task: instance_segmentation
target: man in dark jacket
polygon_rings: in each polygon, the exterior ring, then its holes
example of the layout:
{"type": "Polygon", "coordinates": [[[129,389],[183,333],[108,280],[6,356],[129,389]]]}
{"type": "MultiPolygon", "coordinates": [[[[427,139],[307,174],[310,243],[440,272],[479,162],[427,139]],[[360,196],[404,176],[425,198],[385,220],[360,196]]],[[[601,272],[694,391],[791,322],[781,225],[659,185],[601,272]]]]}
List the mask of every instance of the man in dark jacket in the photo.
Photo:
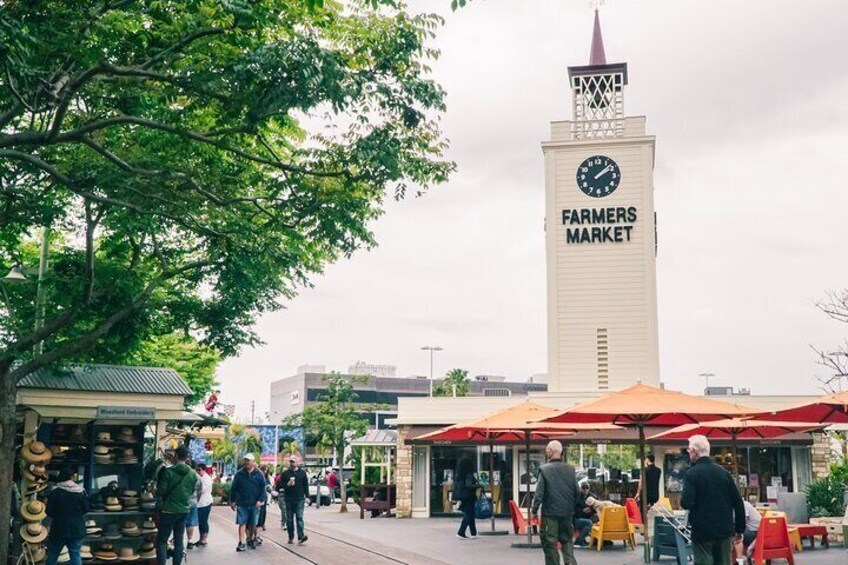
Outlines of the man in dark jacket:
{"type": "Polygon", "coordinates": [[[255,456],[249,452],[244,458],[244,464],[236,474],[233,480],[229,498],[231,508],[236,511],[236,521],[239,532],[239,541],[236,551],[245,551],[246,547],[253,549],[257,547],[255,540],[255,528],[258,521],[260,509],[266,498],[266,479],[255,463],[255,456]],[[247,537],[247,546],[244,544],[247,537]]]}
{"type": "Polygon", "coordinates": [[[60,553],[63,547],[67,547],[71,565],[82,565],[80,553],[82,542],[86,534],[84,515],[88,510],[88,502],[84,489],[75,482],[76,474],[71,468],[65,468],[60,471],[56,487],[50,494],[46,508],[47,516],[51,518],[46,565],[56,565],[60,553]]]}
{"type": "Polygon", "coordinates": [[[580,494],[577,499],[575,510],[574,523],[574,527],[580,532],[575,540],[575,545],[580,546],[588,546],[588,537],[592,527],[593,523],[597,522],[598,518],[594,508],[587,504],[586,501],[589,497],[598,498],[598,496],[590,491],[590,486],[588,482],[580,484],[580,494]]]}
{"type": "Polygon", "coordinates": [[[167,544],[169,539],[173,533],[173,565],[180,565],[184,556],[185,547],[184,542],[186,523],[190,510],[190,499],[197,483],[198,476],[187,463],[188,457],[188,449],[182,445],[175,450],[174,458],[175,464],[159,472],[156,490],[159,501],[159,521],[156,547],[157,565],[167,565],[167,544]]]}
{"type": "MultiPolygon", "coordinates": [[[[308,537],[305,533],[303,515],[305,498],[309,495],[309,484],[308,477],[305,471],[299,467],[297,457],[291,456],[290,461],[290,467],[282,473],[280,481],[283,487],[283,495],[285,499],[286,511],[286,525],[289,544],[293,543],[295,531],[295,518],[299,544],[307,541],[308,537]]],[[[320,505],[320,495],[318,501],[320,505]]]]}
{"type": "Polygon", "coordinates": [[[538,514],[540,505],[542,510],[541,529],[541,536],[546,565],[560,565],[560,558],[556,546],[558,541],[561,545],[562,557],[565,565],[576,565],[573,547],[573,522],[578,498],[580,494],[574,468],[562,460],[563,447],[559,441],[554,440],[548,443],[545,451],[549,462],[541,467],[532,506],[533,515],[538,514]]]}
{"type": "Polygon", "coordinates": [[[689,510],[689,522],[691,526],[695,565],[730,565],[732,541],[741,541],[745,528],[745,511],[741,497],[731,475],[710,458],[710,445],[708,439],[702,435],[690,436],[688,451],[692,465],[685,473],[681,504],[683,508],[689,510]]]}

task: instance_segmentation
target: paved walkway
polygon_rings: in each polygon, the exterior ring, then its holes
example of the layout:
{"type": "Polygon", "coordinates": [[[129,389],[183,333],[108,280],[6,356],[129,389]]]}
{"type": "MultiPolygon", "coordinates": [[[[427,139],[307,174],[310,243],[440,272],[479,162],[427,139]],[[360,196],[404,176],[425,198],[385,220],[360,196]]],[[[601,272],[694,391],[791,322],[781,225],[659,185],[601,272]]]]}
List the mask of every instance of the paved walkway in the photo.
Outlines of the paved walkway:
{"type": "MultiPolygon", "coordinates": [[[[226,507],[215,508],[212,516],[210,546],[189,551],[189,565],[195,560],[210,563],[236,562],[240,565],[286,564],[353,565],[490,565],[543,564],[542,549],[519,549],[510,547],[519,538],[513,534],[488,537],[481,536],[476,540],[461,540],[454,537],[459,520],[443,518],[404,520],[381,518],[360,520],[357,506],[352,506],[349,514],[339,514],[337,505],[330,508],[306,508],[305,519],[309,541],[303,545],[287,545],[285,532],[280,526],[278,509],[272,505],[268,518],[264,544],[259,549],[238,554],[234,551],[237,542],[233,511],[226,507]]],[[[576,555],[580,565],[638,565],[642,563],[640,547],[634,552],[618,544],[601,552],[577,548],[576,555]]],[[[795,556],[797,565],[842,565],[848,563],[848,553],[839,546],[826,550],[805,551],[795,556]]],[[[510,525],[507,520],[498,520],[496,528],[506,530],[510,525]]],[[[490,528],[490,522],[478,524],[480,532],[490,528]]],[[[665,558],[664,563],[673,564],[673,560],[665,558]]]]}

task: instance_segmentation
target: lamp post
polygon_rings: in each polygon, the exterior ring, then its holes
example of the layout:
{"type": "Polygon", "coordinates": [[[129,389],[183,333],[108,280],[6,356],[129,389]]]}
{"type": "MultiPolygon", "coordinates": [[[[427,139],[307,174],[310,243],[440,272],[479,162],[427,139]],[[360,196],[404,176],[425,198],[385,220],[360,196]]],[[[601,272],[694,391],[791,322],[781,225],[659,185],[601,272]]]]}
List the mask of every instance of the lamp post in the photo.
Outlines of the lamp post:
{"type": "Polygon", "coordinates": [[[443,351],[443,347],[427,345],[429,346],[422,346],[420,350],[429,351],[430,355],[430,367],[429,390],[429,396],[432,397],[433,395],[433,372],[434,356],[434,352],[439,351],[443,351]]]}
{"type": "Polygon", "coordinates": [[[710,372],[706,372],[704,373],[700,373],[699,376],[705,379],[705,394],[707,389],[709,388],[709,380],[710,378],[715,376],[715,374],[710,372]]]}

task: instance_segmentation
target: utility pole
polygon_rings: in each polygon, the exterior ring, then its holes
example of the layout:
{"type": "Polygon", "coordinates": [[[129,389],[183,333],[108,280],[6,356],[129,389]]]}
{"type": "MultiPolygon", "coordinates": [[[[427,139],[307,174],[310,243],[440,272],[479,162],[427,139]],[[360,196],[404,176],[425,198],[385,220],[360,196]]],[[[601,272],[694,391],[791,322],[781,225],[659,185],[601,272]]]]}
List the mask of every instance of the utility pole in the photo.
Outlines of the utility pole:
{"type": "Polygon", "coordinates": [[[251,425],[255,425],[255,400],[251,402],[251,425]]]}

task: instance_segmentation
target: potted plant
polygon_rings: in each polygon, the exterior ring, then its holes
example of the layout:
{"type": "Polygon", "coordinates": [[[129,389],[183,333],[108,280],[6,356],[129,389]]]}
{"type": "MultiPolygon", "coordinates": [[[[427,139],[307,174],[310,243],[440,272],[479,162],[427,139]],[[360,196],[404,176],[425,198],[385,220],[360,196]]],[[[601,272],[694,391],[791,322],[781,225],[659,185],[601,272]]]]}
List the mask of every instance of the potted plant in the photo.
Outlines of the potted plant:
{"type": "Polygon", "coordinates": [[[231,483],[222,483],[220,481],[213,483],[212,488],[213,503],[216,505],[225,504],[228,500],[231,487],[231,483]]]}

